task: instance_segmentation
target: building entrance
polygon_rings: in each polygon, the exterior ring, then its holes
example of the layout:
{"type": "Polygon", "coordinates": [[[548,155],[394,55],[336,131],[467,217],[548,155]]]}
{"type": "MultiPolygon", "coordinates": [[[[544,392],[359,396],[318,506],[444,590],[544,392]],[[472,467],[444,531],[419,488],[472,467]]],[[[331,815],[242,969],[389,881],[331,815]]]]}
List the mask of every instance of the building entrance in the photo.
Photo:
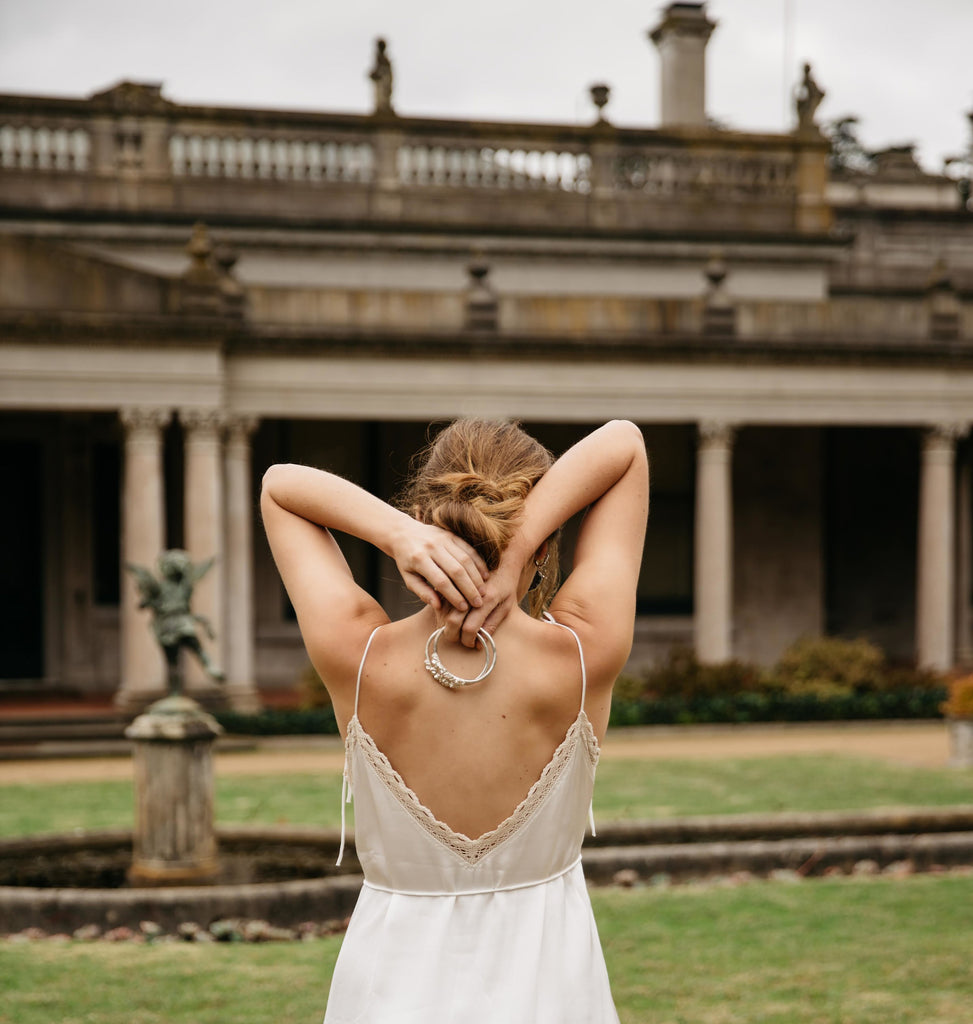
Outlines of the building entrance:
{"type": "Polygon", "coordinates": [[[42,539],[43,519],[39,512],[43,507],[43,450],[39,441],[16,439],[0,439],[0,467],[9,486],[4,501],[0,502],[0,563],[3,567],[3,583],[0,589],[0,671],[3,679],[40,680],[44,677],[43,625],[43,600],[44,556],[42,539]]]}

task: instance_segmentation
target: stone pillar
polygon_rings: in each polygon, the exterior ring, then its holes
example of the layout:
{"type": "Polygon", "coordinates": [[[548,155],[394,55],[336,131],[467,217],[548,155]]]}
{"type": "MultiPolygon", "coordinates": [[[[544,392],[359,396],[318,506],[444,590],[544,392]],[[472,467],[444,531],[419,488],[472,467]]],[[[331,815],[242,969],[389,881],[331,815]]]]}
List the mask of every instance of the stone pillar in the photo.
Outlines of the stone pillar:
{"type": "Polygon", "coordinates": [[[142,886],[207,884],[216,880],[219,869],[214,823],[212,744],[222,728],[192,700],[182,696],[170,696],[154,704],[149,711],[135,719],[125,732],[133,742],[135,794],[135,821],[132,865],[129,871],[129,882],[142,886]]]}
{"type": "Polygon", "coordinates": [[[970,451],[967,447],[958,465],[957,482],[957,520],[956,559],[957,571],[955,592],[956,612],[956,660],[963,665],[973,661],[973,632],[970,619],[970,596],[973,589],[973,468],[970,451]]]}
{"type": "Polygon", "coordinates": [[[254,576],[252,530],[254,507],[251,480],[251,460],[250,437],[258,424],[255,417],[235,417],[229,420],[225,452],[226,490],[226,571],[227,599],[225,616],[227,697],[233,710],[251,713],[260,710],[260,703],[255,680],[255,623],[253,589],[254,576]]]}
{"type": "MultiPolygon", "coordinates": [[[[199,410],[180,410],[179,418],[184,428],[185,462],[184,528],[184,546],[195,563],[216,558],[214,566],[197,585],[193,595],[193,611],[209,620],[216,635],[215,643],[201,634],[201,639],[216,666],[222,669],[226,662],[224,654],[226,640],[224,615],[225,561],[222,431],[224,419],[222,411],[210,409],[199,410]]],[[[194,659],[187,659],[186,676],[187,692],[216,697],[214,685],[194,659]]]]}
{"type": "Polygon", "coordinates": [[[168,409],[126,408],[119,413],[125,431],[121,520],[121,571],[120,646],[121,684],[115,699],[117,705],[124,711],[140,710],[165,692],[166,669],[162,652],[151,629],[149,612],[138,609],[139,596],[134,577],[125,569],[126,564],[133,563],[152,569],[165,544],[163,452],[163,430],[171,415],[168,409]]]}
{"type": "Polygon", "coordinates": [[[661,23],[649,32],[649,37],[659,50],[661,65],[661,127],[693,127],[702,128],[706,126],[705,78],[705,49],[716,24],[707,17],[704,3],[670,3],[664,11],[661,23]]]}
{"type": "Polygon", "coordinates": [[[401,218],[402,198],[398,167],[399,151],[402,145],[402,133],[388,128],[373,132],[372,141],[374,158],[373,177],[375,187],[370,194],[371,212],[377,216],[395,219],[401,218]]]}
{"type": "Polygon", "coordinates": [[[917,662],[920,666],[940,670],[951,668],[954,661],[954,590],[956,567],[955,520],[955,451],[957,437],[963,432],[957,424],[934,426],[923,433],[921,457],[917,556],[916,639],[917,662]]]}
{"type": "Polygon", "coordinates": [[[699,426],[699,437],[697,453],[696,504],[695,520],[694,621],[696,655],[702,663],[717,663],[729,660],[732,656],[732,451],[734,427],[723,422],[702,422],[699,426]]]}

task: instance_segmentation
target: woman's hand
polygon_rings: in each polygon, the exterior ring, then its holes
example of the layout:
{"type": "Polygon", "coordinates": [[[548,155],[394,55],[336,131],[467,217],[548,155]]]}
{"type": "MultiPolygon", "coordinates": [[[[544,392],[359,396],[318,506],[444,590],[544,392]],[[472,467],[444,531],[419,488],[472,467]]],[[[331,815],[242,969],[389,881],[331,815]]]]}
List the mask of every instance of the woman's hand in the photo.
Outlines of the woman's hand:
{"type": "Polygon", "coordinates": [[[522,567],[518,567],[515,559],[508,559],[505,554],[499,567],[490,575],[481,591],[481,603],[467,611],[451,608],[446,616],[444,637],[448,641],[459,642],[470,648],[476,648],[478,630],[482,628],[491,633],[501,624],[513,608],[517,607],[521,582],[522,567]]]}
{"type": "Polygon", "coordinates": [[[449,531],[409,519],[405,526],[393,539],[391,552],[405,585],[425,603],[437,611],[449,606],[454,613],[465,616],[470,608],[478,609],[482,603],[482,593],[489,577],[486,565],[480,555],[467,543],[449,531]]]}

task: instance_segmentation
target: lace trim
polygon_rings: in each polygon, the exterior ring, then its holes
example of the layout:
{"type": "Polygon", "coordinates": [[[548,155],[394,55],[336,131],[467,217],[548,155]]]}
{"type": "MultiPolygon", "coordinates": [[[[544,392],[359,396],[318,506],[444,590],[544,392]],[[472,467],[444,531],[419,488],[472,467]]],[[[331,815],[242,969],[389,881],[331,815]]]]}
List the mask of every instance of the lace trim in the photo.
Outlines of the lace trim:
{"type": "Polygon", "coordinates": [[[587,715],[582,710],[524,798],[510,815],[495,828],[474,839],[456,832],[438,818],[422,803],[355,716],[350,720],[346,736],[349,753],[356,742],[360,742],[364,754],[382,781],[403,807],[426,832],[472,866],[519,831],[557,783],[569,761],[576,738],[580,737],[590,767],[594,771],[599,759],[599,746],[587,715]]]}

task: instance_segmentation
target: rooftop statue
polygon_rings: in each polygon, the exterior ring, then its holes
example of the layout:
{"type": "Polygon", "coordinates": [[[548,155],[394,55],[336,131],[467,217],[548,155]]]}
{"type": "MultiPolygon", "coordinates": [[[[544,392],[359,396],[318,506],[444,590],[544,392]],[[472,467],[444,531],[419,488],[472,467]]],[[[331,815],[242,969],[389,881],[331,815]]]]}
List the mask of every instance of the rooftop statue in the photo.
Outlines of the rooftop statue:
{"type": "Polygon", "coordinates": [[[180,650],[184,647],[195,655],[208,675],[215,680],[221,681],[226,677],[222,671],[213,666],[199,639],[197,626],[202,627],[209,639],[215,639],[215,634],[208,620],[190,611],[192,593],[196,584],[214,564],[214,557],[195,565],[186,551],[174,549],[162,552],[157,560],[158,578],[148,569],[130,563],[126,566],[135,578],[141,598],[139,607],[151,609],[153,631],[165,655],[168,668],[168,692],[171,697],[182,693],[182,681],[178,663],[180,650]]]}
{"type": "Polygon", "coordinates": [[[386,40],[378,38],[375,45],[375,63],[368,76],[373,84],[375,113],[393,113],[392,101],[393,73],[392,65],[386,51],[386,40]]]}
{"type": "Polygon", "coordinates": [[[798,121],[798,132],[816,129],[816,125],[814,120],[815,114],[826,94],[818,85],[812,76],[810,63],[804,63],[803,78],[796,91],[795,104],[798,121]]]}

